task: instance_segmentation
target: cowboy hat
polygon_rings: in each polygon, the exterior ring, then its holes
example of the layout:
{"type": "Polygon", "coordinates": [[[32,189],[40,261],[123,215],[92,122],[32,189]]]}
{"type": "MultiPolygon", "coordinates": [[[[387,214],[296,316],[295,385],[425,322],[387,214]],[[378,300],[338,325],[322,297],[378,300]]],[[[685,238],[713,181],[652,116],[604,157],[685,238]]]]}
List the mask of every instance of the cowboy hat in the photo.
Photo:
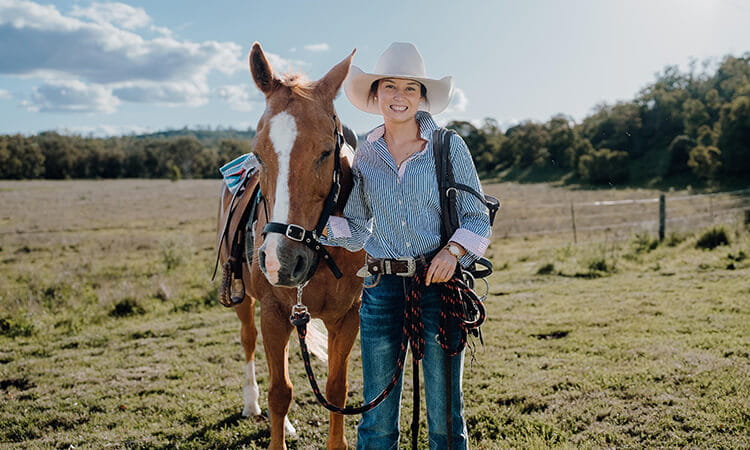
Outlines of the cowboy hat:
{"type": "Polygon", "coordinates": [[[438,80],[426,77],[423,58],[415,46],[411,43],[395,42],[387,49],[383,53],[378,60],[373,73],[366,73],[357,66],[352,65],[348,75],[344,82],[344,90],[351,103],[360,110],[374,114],[381,114],[376,103],[368,101],[371,86],[374,81],[385,78],[400,78],[418,81],[426,87],[426,102],[419,107],[433,114],[441,113],[448,106],[453,90],[453,84],[451,75],[438,80]]]}

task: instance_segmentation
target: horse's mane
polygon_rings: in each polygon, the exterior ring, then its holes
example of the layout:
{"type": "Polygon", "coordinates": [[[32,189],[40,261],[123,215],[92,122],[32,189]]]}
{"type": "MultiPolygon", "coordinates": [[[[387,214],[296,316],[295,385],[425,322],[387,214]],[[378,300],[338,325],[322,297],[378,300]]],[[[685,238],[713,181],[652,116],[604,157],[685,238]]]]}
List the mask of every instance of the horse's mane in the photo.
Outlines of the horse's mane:
{"type": "Polygon", "coordinates": [[[307,79],[306,75],[299,73],[286,73],[282,75],[281,80],[282,85],[289,88],[293,94],[297,95],[308,100],[313,99],[313,91],[314,83],[307,79]]]}

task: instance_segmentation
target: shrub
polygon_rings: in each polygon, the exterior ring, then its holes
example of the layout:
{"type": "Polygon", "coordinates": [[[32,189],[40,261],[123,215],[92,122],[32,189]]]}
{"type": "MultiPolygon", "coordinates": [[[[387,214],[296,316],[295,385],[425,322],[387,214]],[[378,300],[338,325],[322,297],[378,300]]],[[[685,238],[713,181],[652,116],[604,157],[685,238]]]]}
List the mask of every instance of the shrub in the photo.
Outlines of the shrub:
{"type": "Polygon", "coordinates": [[[555,267],[553,263],[548,263],[543,265],[538,269],[536,273],[539,275],[546,275],[554,273],[555,267]]]}
{"type": "Polygon", "coordinates": [[[146,312],[144,308],[135,300],[131,298],[126,298],[115,304],[114,308],[112,310],[108,315],[115,317],[126,317],[136,315],[142,315],[146,312]]]}
{"type": "Polygon", "coordinates": [[[188,250],[177,238],[171,238],[161,243],[161,252],[162,260],[165,265],[167,270],[169,271],[183,264],[188,250]]]}
{"type": "Polygon", "coordinates": [[[696,243],[696,248],[711,250],[721,245],[729,245],[730,242],[726,230],[722,227],[713,227],[704,232],[698,239],[696,243]]]}
{"type": "Polygon", "coordinates": [[[34,325],[30,322],[23,318],[12,318],[7,316],[5,317],[0,317],[0,335],[10,337],[14,337],[21,336],[26,337],[30,336],[34,333],[35,329],[34,325]]]}
{"type": "Polygon", "coordinates": [[[646,253],[652,251],[658,247],[659,243],[658,239],[652,237],[647,233],[637,233],[632,240],[632,244],[636,253],[646,253]]]}
{"type": "Polygon", "coordinates": [[[628,164],[627,166],[628,155],[626,152],[607,149],[601,149],[582,156],[579,161],[579,172],[583,178],[594,184],[601,184],[622,182],[628,178],[628,164]]]}
{"type": "Polygon", "coordinates": [[[671,232],[666,236],[665,240],[665,244],[670,247],[675,247],[687,239],[688,236],[686,234],[675,232],[671,232]]]}

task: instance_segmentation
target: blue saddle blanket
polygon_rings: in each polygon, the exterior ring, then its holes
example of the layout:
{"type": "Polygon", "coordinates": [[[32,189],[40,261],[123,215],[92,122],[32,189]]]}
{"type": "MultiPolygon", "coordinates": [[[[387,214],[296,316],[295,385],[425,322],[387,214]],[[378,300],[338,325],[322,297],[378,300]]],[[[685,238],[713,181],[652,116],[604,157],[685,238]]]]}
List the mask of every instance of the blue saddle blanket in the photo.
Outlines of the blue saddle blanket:
{"type": "Polygon", "coordinates": [[[247,153],[240,156],[220,167],[219,171],[221,172],[225,184],[232,194],[235,195],[237,191],[247,178],[258,170],[258,161],[256,157],[253,153],[247,153]]]}

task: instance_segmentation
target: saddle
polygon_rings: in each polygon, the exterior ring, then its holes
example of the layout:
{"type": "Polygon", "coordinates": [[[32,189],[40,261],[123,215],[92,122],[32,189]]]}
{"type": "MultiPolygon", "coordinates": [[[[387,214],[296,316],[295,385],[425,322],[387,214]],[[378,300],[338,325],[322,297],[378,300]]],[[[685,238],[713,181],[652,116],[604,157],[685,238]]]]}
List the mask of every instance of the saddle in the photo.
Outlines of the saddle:
{"type": "Polygon", "coordinates": [[[222,199],[228,195],[232,195],[228,205],[221,201],[223,206],[219,220],[218,248],[214,272],[212,279],[214,279],[218,268],[219,262],[222,261],[222,281],[219,289],[218,300],[223,306],[228,307],[236,306],[244,300],[245,292],[243,277],[243,263],[249,268],[253,262],[254,248],[253,225],[257,219],[259,202],[261,198],[259,184],[259,175],[257,171],[240,180],[233,194],[226,184],[223,186],[222,199]]]}

